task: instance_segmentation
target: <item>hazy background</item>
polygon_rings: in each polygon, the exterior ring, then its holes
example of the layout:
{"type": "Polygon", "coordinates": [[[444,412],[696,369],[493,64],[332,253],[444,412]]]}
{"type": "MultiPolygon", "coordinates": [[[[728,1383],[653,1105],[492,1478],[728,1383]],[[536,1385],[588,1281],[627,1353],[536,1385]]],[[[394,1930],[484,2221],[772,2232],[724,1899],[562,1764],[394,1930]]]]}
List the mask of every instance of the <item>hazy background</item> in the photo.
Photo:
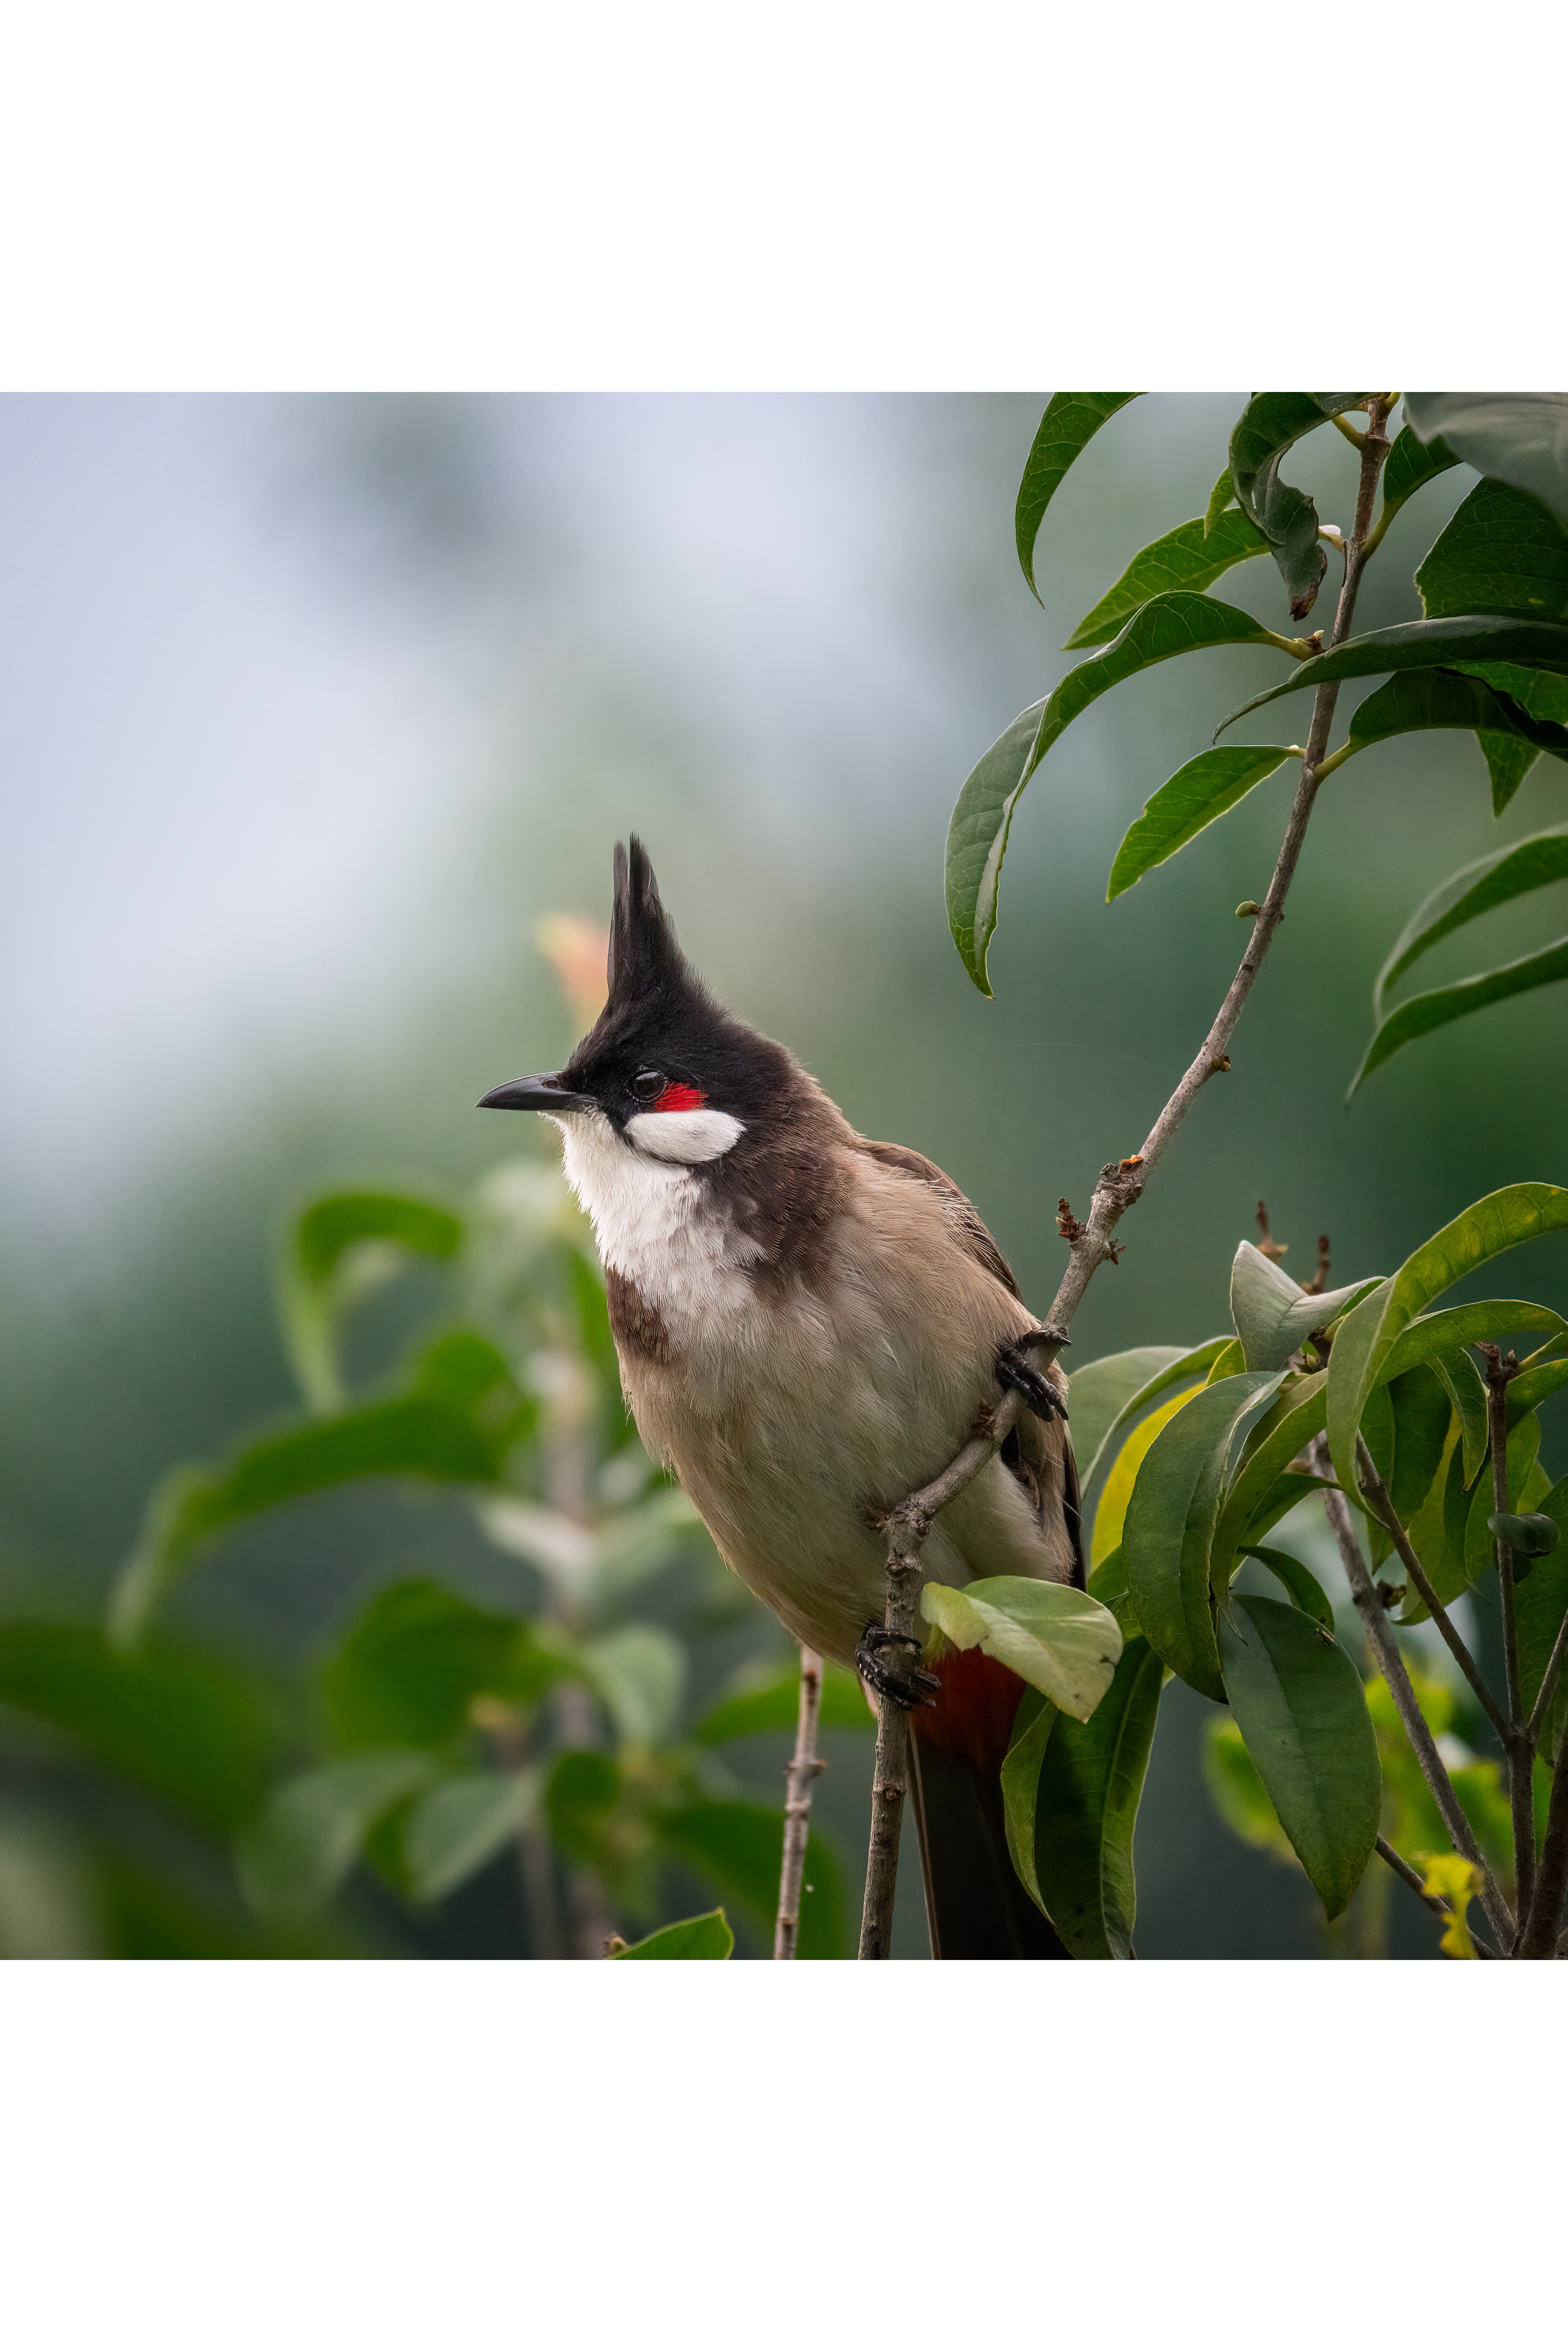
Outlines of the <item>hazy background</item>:
{"type": "MultiPolygon", "coordinates": [[[[1168,665],[1097,704],[1051,754],[1016,821],[987,1003],[962,971],[942,911],[942,847],[952,799],[979,752],[1070,664],[1057,648],[1139,545],[1204,508],[1243,395],[1146,399],[1111,421],[1058,495],[1038,551],[1044,613],[1028,597],[1012,550],[1012,499],[1041,403],[1028,398],[8,399],[0,409],[0,694],[5,1348],[0,1361],[0,1608],[89,1611],[130,1542],[153,1479],[294,1401],[271,1318],[270,1261],[279,1219],[305,1192],[346,1175],[423,1173],[452,1182],[544,1140],[470,1108],[497,1080],[556,1061],[571,1040],[558,990],[530,934],[546,910],[605,915],[612,841],[634,824],[648,841],[685,946],[725,1001],[796,1049],[861,1129],[926,1150],[973,1195],[1041,1308],[1061,1268],[1057,1196],[1084,1209],[1100,1162],[1135,1149],[1210,1020],[1245,938],[1232,908],[1265,887],[1290,790],[1287,774],[1109,909],[1103,882],[1125,825],[1228,709],[1275,675],[1271,656],[1239,648],[1168,665]]],[[[1262,1194],[1303,1278],[1326,1228],[1338,1280],[1388,1269],[1449,1213],[1498,1183],[1563,1172],[1567,992],[1552,991],[1407,1050],[1345,1112],[1342,1094],[1370,1030],[1370,981],[1411,906],[1460,862],[1561,815],[1559,770],[1542,761],[1498,827],[1473,740],[1427,735],[1366,755],[1325,786],[1284,927],[1236,1044],[1233,1074],[1208,1090],[1075,1326],[1076,1361],[1140,1341],[1194,1342],[1225,1326],[1227,1263],[1262,1194]]],[[[1205,1702],[1172,1687],[1139,1830],[1142,1953],[1308,1953],[1321,1948],[1305,1881],[1238,1845],[1214,1816],[1193,1762],[1205,1702]]],[[[360,1499],[228,1551],[181,1594],[171,1619],[212,1641],[298,1655],[384,1568],[390,1507],[360,1499]]],[[[1460,468],[1411,502],[1370,576],[1357,618],[1371,628],[1414,609],[1410,571],[1474,477],[1460,468]]],[[[1350,521],[1353,457],[1326,430],[1292,460],[1325,520],[1350,521]]],[[[1519,952],[1549,934],[1528,904],[1429,964],[1434,980],[1519,952]]],[[[845,1743],[822,1791],[854,1872],[868,1744],[845,1743]]],[[[1215,591],[1283,626],[1278,574],[1255,562],[1215,591]]],[[[471,1905],[455,1948],[508,1949],[500,1895],[471,1905]]],[[[1560,1304],[1568,1257],[1539,1248],[1519,1286],[1560,1304]]],[[[475,1578],[445,1507],[430,1506],[416,1536],[475,1578]]],[[[1240,731],[1302,730],[1304,700],[1240,731]]]]}

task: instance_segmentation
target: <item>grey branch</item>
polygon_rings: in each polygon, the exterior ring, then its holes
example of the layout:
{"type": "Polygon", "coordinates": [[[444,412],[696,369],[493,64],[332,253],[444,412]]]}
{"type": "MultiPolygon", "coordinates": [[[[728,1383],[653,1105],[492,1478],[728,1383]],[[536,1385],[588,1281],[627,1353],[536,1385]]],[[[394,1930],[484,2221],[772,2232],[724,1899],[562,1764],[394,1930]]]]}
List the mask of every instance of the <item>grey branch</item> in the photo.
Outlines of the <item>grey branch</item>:
{"type": "Polygon", "coordinates": [[[1511,1737],[1509,1722],[1496,1703],[1467,1646],[1426,1572],[1363,1439],[1357,1434],[1357,1475],[1367,1502],[1390,1536],[1398,1556],[1446,1643],[1471,1685],[1506,1748],[1511,1737]]]}
{"type": "MultiPolygon", "coordinates": [[[[1512,1549],[1500,1534],[1495,1539],[1503,1628],[1509,1729],[1505,1736],[1516,1875],[1516,1909],[1521,1921],[1528,1923],[1531,1910],[1536,1864],[1533,1783],[1533,1751],[1524,1734],[1515,1602],[1515,1578],[1512,1549]]],[[[1488,1422],[1495,1514],[1510,1510],[1507,1476],[1507,1387],[1521,1369],[1511,1349],[1506,1355],[1495,1342],[1481,1344],[1488,1393],[1488,1422]]]]}
{"type": "Polygon", "coordinates": [[[814,1780],[825,1768],[816,1752],[822,1689],[823,1662],[817,1654],[803,1644],[800,1654],[800,1689],[795,1750],[787,1768],[783,1856],[773,1955],[774,1960],[792,1960],[796,1957],[800,1910],[814,1780]]]}

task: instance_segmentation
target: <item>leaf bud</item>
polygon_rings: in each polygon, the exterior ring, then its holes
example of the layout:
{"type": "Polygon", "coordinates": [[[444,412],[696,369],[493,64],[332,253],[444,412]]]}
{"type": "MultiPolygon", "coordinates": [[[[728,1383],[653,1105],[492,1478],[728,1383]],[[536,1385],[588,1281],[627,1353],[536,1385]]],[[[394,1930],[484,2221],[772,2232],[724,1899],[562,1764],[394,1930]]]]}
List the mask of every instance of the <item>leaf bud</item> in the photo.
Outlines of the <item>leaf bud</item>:
{"type": "Polygon", "coordinates": [[[1252,899],[1245,899],[1237,905],[1235,910],[1237,917],[1256,918],[1262,912],[1259,903],[1252,899]]]}
{"type": "Polygon", "coordinates": [[[1487,1523],[1493,1535],[1510,1545],[1514,1551],[1531,1560],[1546,1556],[1555,1549],[1560,1540],[1560,1531],[1556,1522],[1544,1513],[1519,1514],[1502,1512],[1491,1514],[1487,1523]]]}

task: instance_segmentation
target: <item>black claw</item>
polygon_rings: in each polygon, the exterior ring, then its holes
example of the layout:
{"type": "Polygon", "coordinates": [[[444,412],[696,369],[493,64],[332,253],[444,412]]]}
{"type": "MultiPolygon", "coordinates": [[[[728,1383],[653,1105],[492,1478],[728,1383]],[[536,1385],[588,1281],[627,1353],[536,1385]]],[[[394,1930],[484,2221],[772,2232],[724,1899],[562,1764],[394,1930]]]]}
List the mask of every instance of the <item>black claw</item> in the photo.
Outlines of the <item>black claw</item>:
{"type": "Polygon", "coordinates": [[[1033,1412],[1047,1423],[1057,1417],[1065,1422],[1068,1419],[1065,1399],[1054,1383],[1029,1360],[1026,1349],[1033,1344],[1047,1339],[1058,1339],[1058,1333],[1042,1330],[1028,1334],[999,1349],[996,1360],[995,1375],[1000,1387],[1016,1390],[1033,1412]]]}
{"type": "Polygon", "coordinates": [[[857,1668],[867,1684],[880,1696],[909,1710],[918,1706],[934,1706],[941,1687],[939,1676],[915,1667],[901,1669],[883,1664],[881,1654],[887,1650],[906,1649],[919,1654],[923,1644],[913,1636],[898,1633],[879,1624],[868,1625],[856,1653],[857,1668]]]}

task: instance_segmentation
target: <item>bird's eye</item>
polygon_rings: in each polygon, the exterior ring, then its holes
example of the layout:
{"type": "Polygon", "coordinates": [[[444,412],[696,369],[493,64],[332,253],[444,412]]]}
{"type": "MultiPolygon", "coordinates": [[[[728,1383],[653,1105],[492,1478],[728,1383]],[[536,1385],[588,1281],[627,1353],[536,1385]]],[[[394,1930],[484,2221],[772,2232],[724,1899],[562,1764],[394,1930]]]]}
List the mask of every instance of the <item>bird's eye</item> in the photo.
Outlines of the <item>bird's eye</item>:
{"type": "Polygon", "coordinates": [[[643,1070],[637,1075],[633,1081],[633,1090],[640,1097],[648,1100],[656,1099],[665,1090],[667,1080],[663,1073],[652,1070],[643,1070]]]}

